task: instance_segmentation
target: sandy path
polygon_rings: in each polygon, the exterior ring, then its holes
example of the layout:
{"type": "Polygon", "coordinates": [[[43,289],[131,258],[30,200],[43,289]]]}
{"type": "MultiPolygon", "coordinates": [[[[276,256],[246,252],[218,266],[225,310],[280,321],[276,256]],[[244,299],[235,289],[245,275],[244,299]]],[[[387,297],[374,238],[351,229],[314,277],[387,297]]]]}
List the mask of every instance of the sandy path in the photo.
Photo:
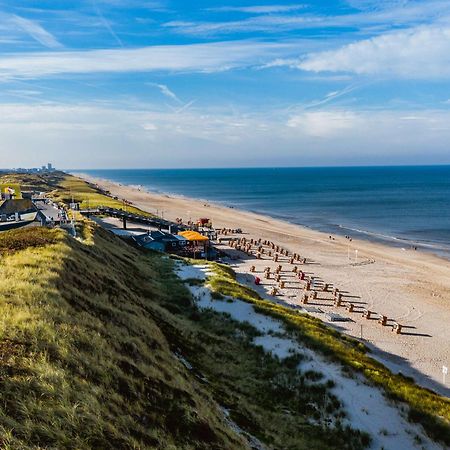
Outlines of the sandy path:
{"type": "MultiPolygon", "coordinates": [[[[361,302],[361,306],[385,315],[407,327],[402,335],[395,335],[389,327],[381,327],[376,321],[367,321],[358,314],[349,314],[342,308],[332,308],[332,301],[318,300],[318,307],[325,312],[332,311],[351,317],[352,322],[343,322],[336,325],[349,335],[359,337],[363,324],[363,338],[374,350],[376,355],[393,369],[414,377],[416,381],[444,395],[450,396],[450,378],[443,386],[442,365],[450,366],[450,261],[422,252],[391,247],[354,239],[350,244],[345,238],[336,236],[332,241],[326,234],[264,216],[213,204],[209,202],[145,192],[132,187],[120,185],[104,180],[95,180],[85,176],[121,198],[126,198],[137,206],[150,212],[163,212],[164,218],[173,220],[179,216],[185,221],[202,217],[211,218],[215,227],[241,227],[247,237],[268,239],[313,261],[310,265],[305,266],[306,271],[348,293],[355,302],[361,302]],[[355,265],[355,250],[358,250],[358,262],[375,261],[369,264],[355,265]]],[[[249,266],[256,265],[261,272],[271,261],[242,260],[234,266],[237,272],[248,277],[249,266]]],[[[278,301],[291,301],[301,292],[297,289],[284,289],[278,301]]],[[[318,317],[326,320],[325,314],[318,313],[318,317]]],[[[271,287],[267,285],[262,287],[267,292],[271,287]]]]}

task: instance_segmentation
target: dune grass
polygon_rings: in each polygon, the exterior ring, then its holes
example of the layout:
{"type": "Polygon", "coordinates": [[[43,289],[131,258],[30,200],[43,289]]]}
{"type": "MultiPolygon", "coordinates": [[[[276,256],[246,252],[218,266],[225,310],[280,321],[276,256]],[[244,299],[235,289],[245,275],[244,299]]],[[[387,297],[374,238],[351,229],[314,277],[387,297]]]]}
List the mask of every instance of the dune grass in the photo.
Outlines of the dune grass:
{"type": "Polygon", "coordinates": [[[367,435],[340,425],[343,412],[338,401],[328,394],[329,388],[318,380],[311,382],[307,376],[300,377],[296,370],[296,356],[286,363],[276,360],[248,343],[256,331],[214,312],[202,313],[196,308],[186,287],[173,273],[173,261],[159,254],[142,253],[90,222],[80,223],[82,241],[74,239],[63,231],[33,228],[3,233],[0,243],[0,423],[0,447],[9,450],[33,448],[122,449],[249,449],[247,441],[230,427],[219,405],[226,407],[237,424],[271,447],[287,449],[363,449],[369,441],[367,435]],[[182,355],[195,367],[190,371],[176,355],[182,355]],[[337,427],[329,427],[328,420],[336,422],[337,427]]]}
{"type": "Polygon", "coordinates": [[[106,194],[94,185],[72,175],[59,171],[46,174],[20,174],[10,173],[0,174],[0,183],[13,183],[20,184],[23,191],[39,191],[46,192],[49,198],[52,198],[55,202],[69,205],[73,200],[80,204],[81,209],[85,209],[89,208],[94,209],[100,206],[121,209],[134,214],[150,217],[154,216],[153,215],[119,199],[115,199],[106,194]]]}
{"type": "Polygon", "coordinates": [[[367,380],[383,389],[388,398],[408,404],[409,410],[409,421],[421,424],[432,439],[443,442],[450,446],[450,400],[415,384],[413,380],[400,374],[394,374],[382,364],[370,357],[369,351],[365,345],[354,339],[346,336],[327,326],[320,320],[305,314],[300,314],[293,310],[263,299],[252,289],[237,282],[235,272],[230,268],[221,264],[212,263],[215,275],[209,277],[209,283],[215,292],[243,300],[253,304],[256,310],[280,320],[285,324],[287,330],[302,343],[320,352],[328,358],[343,365],[350,373],[355,371],[363,374],[367,380]]]}
{"type": "MultiPolygon", "coordinates": [[[[186,287],[173,273],[173,261],[159,254],[139,252],[87,220],[78,225],[81,241],[70,238],[64,231],[35,228],[11,231],[0,236],[0,448],[79,448],[244,449],[249,447],[245,439],[235,433],[225,419],[219,404],[227,408],[236,424],[273,448],[294,449],[359,449],[367,446],[369,439],[365,434],[342,426],[343,410],[337,399],[330,395],[330,386],[297,372],[298,354],[282,363],[249,343],[257,330],[214,312],[201,312],[196,308],[186,287]],[[186,357],[194,368],[189,371],[175,354],[186,357]]],[[[348,368],[364,373],[369,380],[383,387],[391,397],[409,403],[411,419],[423,424],[430,436],[448,443],[449,403],[444,399],[418,387],[408,379],[392,374],[369,356],[364,345],[326,327],[319,321],[261,299],[254,291],[237,283],[232,269],[214,264],[215,275],[210,281],[218,299],[225,294],[250,302],[261,312],[282,320],[293,336],[348,368]]],[[[40,183],[59,202],[96,200],[104,205],[108,197],[83,181],[66,174],[53,174],[49,177],[28,179],[26,183],[40,183]]]]}
{"type": "Polygon", "coordinates": [[[157,322],[158,310],[156,301],[153,310],[145,304],[162,296],[157,282],[142,282],[140,270],[133,262],[134,255],[119,241],[115,242],[102,230],[91,231],[94,244],[85,245],[69,238],[62,230],[28,229],[28,245],[9,252],[2,258],[0,288],[2,299],[0,306],[0,423],[1,449],[27,448],[169,448],[246,448],[243,440],[230,430],[210,394],[187,375],[185,369],[174,357],[169,344],[157,322]],[[42,232],[48,234],[47,244],[42,246],[42,232]]]}
{"type": "Polygon", "coordinates": [[[115,199],[105,194],[94,185],[87,182],[77,177],[67,174],[62,174],[57,186],[50,194],[54,201],[66,204],[67,205],[72,202],[72,198],[79,204],[81,209],[94,209],[100,206],[125,210],[130,213],[150,217],[154,215],[135,207],[121,200],[115,199]]]}

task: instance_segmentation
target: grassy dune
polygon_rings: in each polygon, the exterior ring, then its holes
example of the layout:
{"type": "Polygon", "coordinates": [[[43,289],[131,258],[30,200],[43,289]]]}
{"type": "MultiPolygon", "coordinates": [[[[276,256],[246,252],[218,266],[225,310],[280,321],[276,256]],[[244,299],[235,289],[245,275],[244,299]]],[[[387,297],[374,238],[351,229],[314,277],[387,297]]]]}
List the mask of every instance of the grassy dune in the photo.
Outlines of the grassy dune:
{"type": "Polygon", "coordinates": [[[341,363],[349,373],[360,372],[373,384],[382,388],[389,398],[407,404],[409,408],[409,421],[420,423],[431,438],[445,443],[450,446],[450,400],[415,384],[412,379],[398,374],[394,374],[382,364],[370,357],[369,351],[363,344],[328,327],[320,320],[304,314],[299,314],[293,310],[263,299],[253,290],[238,283],[234,271],[228,267],[213,263],[215,275],[210,278],[209,282],[213,290],[221,295],[225,295],[244,300],[253,304],[256,310],[283,321],[287,329],[302,343],[315,350],[319,351],[331,360],[341,363]]]}
{"type": "MultiPolygon", "coordinates": [[[[0,447],[11,450],[31,448],[218,449],[249,449],[248,440],[234,431],[220,407],[226,408],[235,423],[271,448],[296,449],[361,449],[368,446],[369,436],[344,426],[345,411],[327,383],[321,381],[320,374],[297,372],[299,354],[282,362],[250,344],[258,330],[211,311],[198,311],[185,285],[173,274],[173,260],[160,255],[138,251],[89,221],[79,224],[78,241],[62,231],[37,228],[0,233],[0,417],[0,447]]],[[[414,385],[409,379],[392,374],[369,356],[363,345],[326,327],[319,321],[263,300],[250,289],[237,283],[233,271],[215,264],[216,275],[210,280],[217,296],[230,295],[253,303],[259,311],[282,320],[298,340],[340,362],[350,371],[362,371],[370,381],[383,387],[390,397],[409,403],[411,419],[422,423],[431,436],[449,443],[449,401],[414,385]]],[[[109,199],[81,180],[61,173],[47,177],[32,177],[26,181],[52,193],[56,200],[68,202],[73,194],[79,202],[87,198],[105,205],[109,199]]]]}
{"type": "Polygon", "coordinates": [[[89,221],[81,226],[82,241],[73,239],[61,230],[25,229],[2,233],[0,237],[0,291],[2,296],[0,306],[0,447],[12,450],[23,448],[236,449],[249,448],[246,440],[232,430],[219,405],[227,408],[232,419],[242,428],[273,448],[294,449],[361,449],[370,441],[366,435],[339,425],[344,414],[338,400],[329,394],[329,386],[298,373],[296,356],[283,363],[265,354],[261,349],[249,344],[256,331],[214,312],[200,312],[195,306],[188,291],[173,273],[173,261],[160,255],[139,252],[89,221]],[[193,368],[179,360],[182,354],[193,368]],[[329,421],[337,422],[337,427],[329,428],[329,421]]]}
{"type": "Polygon", "coordinates": [[[72,202],[72,198],[79,203],[82,209],[89,207],[93,209],[101,206],[127,210],[128,212],[146,216],[151,216],[153,215],[131,205],[126,205],[123,201],[115,199],[104,194],[95,186],[84,181],[74,176],[61,172],[55,172],[46,174],[31,174],[27,175],[21,174],[4,174],[0,173],[0,183],[17,183],[21,185],[23,191],[35,190],[40,191],[47,192],[49,197],[58,203],[63,203],[67,205],[72,202]]]}
{"type": "MultiPolygon", "coordinates": [[[[0,291],[3,295],[0,307],[0,424],[1,448],[14,449],[37,446],[59,448],[244,448],[244,442],[230,430],[207,390],[193,379],[172,353],[171,346],[158,323],[165,320],[170,327],[170,318],[157,304],[167,296],[150,267],[141,268],[135,261],[137,254],[101,230],[88,229],[91,241],[83,244],[71,239],[63,231],[38,229],[9,232],[0,235],[1,269],[0,291]],[[15,250],[7,243],[11,239],[17,242],[22,238],[29,245],[15,250]]],[[[183,292],[177,301],[189,303],[189,298],[183,292]]]]}
{"type": "Polygon", "coordinates": [[[124,202],[105,195],[94,186],[76,177],[66,174],[62,174],[55,189],[51,192],[51,196],[55,201],[67,204],[71,202],[72,198],[79,203],[81,208],[96,208],[100,206],[108,207],[125,210],[131,213],[147,216],[151,216],[153,215],[140,209],[124,203],[124,202]]]}

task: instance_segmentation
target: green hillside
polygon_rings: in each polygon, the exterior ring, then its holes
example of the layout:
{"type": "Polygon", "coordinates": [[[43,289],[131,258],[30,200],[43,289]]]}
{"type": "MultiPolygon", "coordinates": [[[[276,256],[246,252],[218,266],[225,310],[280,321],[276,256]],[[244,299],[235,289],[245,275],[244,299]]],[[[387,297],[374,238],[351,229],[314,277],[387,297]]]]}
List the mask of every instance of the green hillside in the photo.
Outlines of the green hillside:
{"type": "MultiPolygon", "coordinates": [[[[21,229],[0,234],[0,412],[0,449],[247,449],[259,442],[272,449],[363,449],[370,444],[369,436],[345,425],[346,411],[333,393],[333,383],[321,380],[321,373],[298,372],[299,354],[281,361],[251,343],[258,331],[249,324],[237,322],[225,315],[197,308],[187,288],[174,274],[174,260],[163,255],[139,251],[88,220],[78,224],[77,240],[63,230],[40,228],[21,229]]],[[[417,386],[408,379],[394,375],[370,358],[364,346],[330,329],[314,319],[297,315],[288,309],[260,299],[253,291],[238,284],[232,271],[222,266],[214,265],[217,274],[208,281],[216,296],[236,297],[255,305],[257,310],[280,320],[299,342],[342,364],[349,373],[360,372],[372,383],[381,387],[390,398],[410,404],[410,420],[420,422],[433,438],[448,441],[450,409],[447,400],[417,386]]],[[[64,185],[78,186],[78,192],[92,193],[93,187],[73,177],[61,174],[49,180],[30,178],[29,183],[41,182],[44,189],[61,198],[67,197],[64,185]]]]}

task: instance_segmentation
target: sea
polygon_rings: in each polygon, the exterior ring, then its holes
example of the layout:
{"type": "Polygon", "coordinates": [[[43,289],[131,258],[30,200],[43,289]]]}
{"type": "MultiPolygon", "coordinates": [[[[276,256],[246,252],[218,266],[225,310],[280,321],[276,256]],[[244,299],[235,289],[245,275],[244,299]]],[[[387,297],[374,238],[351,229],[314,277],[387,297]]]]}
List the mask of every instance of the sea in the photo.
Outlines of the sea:
{"type": "Polygon", "coordinates": [[[226,206],[259,213],[328,233],[381,242],[396,246],[430,251],[450,260],[450,166],[396,166],[392,167],[344,167],[201,169],[155,169],[87,170],[73,171],[127,185],[138,186],[151,192],[173,194],[215,202],[226,206]]]}

